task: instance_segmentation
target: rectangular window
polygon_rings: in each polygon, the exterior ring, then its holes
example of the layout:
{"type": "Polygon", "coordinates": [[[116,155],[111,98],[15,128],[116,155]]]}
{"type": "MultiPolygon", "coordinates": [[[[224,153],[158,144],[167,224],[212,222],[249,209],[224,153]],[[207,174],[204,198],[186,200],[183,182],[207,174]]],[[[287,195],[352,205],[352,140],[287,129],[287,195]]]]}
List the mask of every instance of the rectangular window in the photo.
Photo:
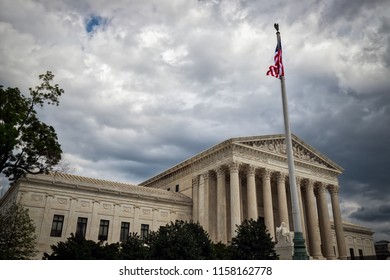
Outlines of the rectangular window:
{"type": "Polygon", "coordinates": [[[143,240],[147,238],[149,233],[149,225],[147,224],[141,224],[141,239],[143,240]]]}
{"type": "Polygon", "coordinates": [[[361,249],[359,249],[359,257],[362,261],[364,259],[363,250],[361,249]]]}
{"type": "Polygon", "coordinates": [[[110,220],[100,220],[100,224],[99,231],[98,240],[102,241],[106,241],[108,239],[109,221],[110,220]]]}
{"type": "Polygon", "coordinates": [[[122,242],[126,240],[130,233],[130,223],[128,222],[122,222],[121,225],[120,237],[120,241],[122,242]]]}
{"type": "Polygon", "coordinates": [[[348,249],[350,250],[350,256],[351,260],[354,260],[355,258],[354,253],[354,249],[352,248],[348,249]]]}
{"type": "Polygon", "coordinates": [[[175,187],[175,191],[178,192],[179,192],[179,185],[178,183],[175,187]]]}
{"type": "Polygon", "coordinates": [[[81,238],[85,238],[86,234],[87,224],[88,219],[83,217],[78,217],[76,232],[76,237],[81,238]]]}
{"type": "Polygon", "coordinates": [[[50,236],[55,237],[61,237],[62,233],[64,218],[64,216],[62,215],[54,215],[53,220],[50,236]]]}

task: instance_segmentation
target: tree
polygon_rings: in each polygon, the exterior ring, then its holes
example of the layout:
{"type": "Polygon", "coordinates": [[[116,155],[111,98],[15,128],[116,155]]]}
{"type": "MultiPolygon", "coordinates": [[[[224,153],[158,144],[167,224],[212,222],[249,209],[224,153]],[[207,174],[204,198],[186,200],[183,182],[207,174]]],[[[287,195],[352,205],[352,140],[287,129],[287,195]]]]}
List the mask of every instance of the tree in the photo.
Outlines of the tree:
{"type": "Polygon", "coordinates": [[[274,248],[275,245],[262,220],[258,219],[257,221],[251,219],[249,220],[244,220],[242,224],[238,226],[236,230],[237,234],[232,240],[229,246],[230,252],[231,259],[263,260],[274,260],[279,258],[274,248]]]}
{"type": "Polygon", "coordinates": [[[16,260],[33,258],[36,254],[36,241],[35,226],[29,215],[28,209],[23,208],[20,204],[13,203],[7,210],[4,215],[0,213],[0,259],[5,260],[16,260]]]}
{"type": "Polygon", "coordinates": [[[132,260],[142,260],[149,259],[149,248],[137,233],[133,233],[128,236],[126,240],[121,243],[121,259],[132,260]]]}
{"type": "Polygon", "coordinates": [[[72,234],[66,241],[61,241],[56,244],[51,246],[52,254],[44,253],[43,259],[50,260],[115,260],[120,258],[120,249],[119,243],[106,244],[101,241],[97,242],[83,238],[76,237],[72,234]]]}
{"type": "Polygon", "coordinates": [[[46,124],[38,119],[36,108],[38,107],[42,108],[45,104],[58,106],[60,97],[64,91],[57,84],[51,85],[54,76],[49,70],[47,73],[38,76],[42,83],[34,89],[29,88],[30,97],[24,96],[18,88],[9,88],[5,89],[0,85],[0,171],[12,182],[16,180],[25,173],[35,174],[47,172],[61,160],[62,151],[57,139],[57,135],[53,127],[46,124]]]}
{"type": "Polygon", "coordinates": [[[159,231],[150,233],[146,243],[149,245],[150,257],[152,259],[183,260],[191,260],[214,259],[212,243],[208,235],[201,226],[197,223],[182,221],[177,221],[174,223],[172,222],[164,227],[160,227],[159,231]]]}

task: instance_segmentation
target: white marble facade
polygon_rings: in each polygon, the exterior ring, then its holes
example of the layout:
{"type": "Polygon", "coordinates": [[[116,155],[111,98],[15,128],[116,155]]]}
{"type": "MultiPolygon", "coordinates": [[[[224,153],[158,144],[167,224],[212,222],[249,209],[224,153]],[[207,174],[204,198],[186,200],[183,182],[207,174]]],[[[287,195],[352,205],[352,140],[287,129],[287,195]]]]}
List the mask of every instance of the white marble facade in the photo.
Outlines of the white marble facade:
{"type": "MultiPolygon", "coordinates": [[[[245,219],[262,217],[271,236],[275,239],[275,228],[284,223],[290,230],[294,231],[291,210],[290,188],[284,135],[270,135],[264,136],[232,138],[213,147],[145,181],[141,185],[154,188],[162,188],[168,190],[178,190],[193,200],[192,220],[199,222],[209,233],[212,239],[216,242],[221,241],[226,243],[235,235],[236,225],[245,219]]],[[[298,193],[305,237],[309,255],[315,259],[345,259],[349,256],[339,202],[339,195],[340,187],[338,177],[343,171],[341,167],[294,135],[293,136],[293,151],[295,159],[298,193]]],[[[371,241],[373,245],[371,232],[371,241]]]]}
{"type": "MultiPolygon", "coordinates": [[[[284,135],[233,138],[223,142],[145,181],[138,186],[60,173],[45,175],[26,176],[10,188],[0,202],[0,208],[5,208],[10,202],[18,201],[30,210],[30,214],[35,223],[38,236],[38,249],[40,254],[50,251],[50,245],[66,239],[71,234],[81,230],[86,239],[99,240],[103,231],[107,242],[118,242],[126,231],[142,233],[148,230],[155,230],[171,221],[180,220],[192,220],[200,223],[210,235],[213,241],[227,243],[235,235],[236,225],[245,219],[262,217],[272,237],[276,239],[275,229],[283,223],[293,232],[289,181],[284,140],[284,135]],[[54,230],[56,225],[61,226],[61,232],[54,230]]],[[[344,259],[354,254],[374,255],[372,232],[366,228],[343,223],[341,216],[338,195],[341,187],[337,178],[344,169],[295,136],[293,136],[293,147],[295,159],[298,192],[305,237],[309,255],[315,259],[344,259]]]]}
{"type": "Polygon", "coordinates": [[[162,190],[148,188],[132,185],[60,173],[46,175],[30,175],[20,180],[13,186],[9,190],[0,202],[1,209],[13,202],[19,202],[25,207],[29,209],[30,216],[34,221],[38,238],[37,248],[38,252],[36,258],[41,259],[44,252],[51,252],[50,245],[63,241],[72,234],[77,234],[77,227],[84,227],[83,234],[85,238],[97,241],[101,239],[111,243],[119,242],[121,233],[135,232],[142,235],[143,231],[158,230],[159,226],[164,226],[172,220],[191,220],[191,199],[179,193],[173,193],[162,190]],[[102,239],[101,230],[106,235],[102,239]],[[85,222],[84,226],[79,222],[85,222]],[[105,225],[105,233],[103,229],[105,225]]]}

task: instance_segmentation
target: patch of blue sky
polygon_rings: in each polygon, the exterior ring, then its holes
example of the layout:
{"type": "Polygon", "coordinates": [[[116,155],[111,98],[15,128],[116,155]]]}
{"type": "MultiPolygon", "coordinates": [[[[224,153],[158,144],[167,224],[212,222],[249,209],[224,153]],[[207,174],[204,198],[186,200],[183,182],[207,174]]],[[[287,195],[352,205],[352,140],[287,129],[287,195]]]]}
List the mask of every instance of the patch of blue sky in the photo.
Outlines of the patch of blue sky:
{"type": "Polygon", "coordinates": [[[85,24],[85,28],[87,32],[88,33],[92,33],[97,29],[103,27],[108,24],[108,19],[100,16],[95,15],[91,15],[90,17],[86,19],[85,24]]]}

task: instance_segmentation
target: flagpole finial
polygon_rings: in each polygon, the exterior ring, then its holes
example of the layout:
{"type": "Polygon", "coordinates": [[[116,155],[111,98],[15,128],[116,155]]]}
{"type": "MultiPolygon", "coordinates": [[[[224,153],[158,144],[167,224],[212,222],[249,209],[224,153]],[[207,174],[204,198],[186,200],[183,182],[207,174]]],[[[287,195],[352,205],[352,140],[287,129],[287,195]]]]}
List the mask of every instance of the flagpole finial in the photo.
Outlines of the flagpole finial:
{"type": "Polygon", "coordinates": [[[279,31],[279,24],[278,23],[274,23],[274,28],[275,28],[278,33],[279,31]]]}

